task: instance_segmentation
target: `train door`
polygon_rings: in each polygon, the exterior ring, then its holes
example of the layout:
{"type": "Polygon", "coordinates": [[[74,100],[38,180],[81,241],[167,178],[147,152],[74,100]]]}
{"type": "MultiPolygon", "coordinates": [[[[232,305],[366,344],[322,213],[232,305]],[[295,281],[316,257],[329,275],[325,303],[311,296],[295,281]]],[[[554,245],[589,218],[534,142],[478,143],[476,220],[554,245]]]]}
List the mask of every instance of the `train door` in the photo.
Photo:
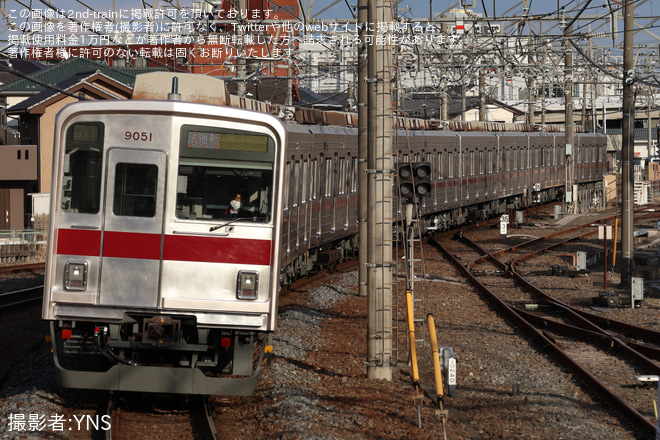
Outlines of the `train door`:
{"type": "Polygon", "coordinates": [[[315,244],[320,236],[320,219],[321,205],[319,195],[319,181],[320,177],[319,168],[319,163],[318,158],[313,158],[311,166],[311,176],[309,184],[310,186],[310,200],[311,202],[309,219],[310,237],[310,246],[315,244]],[[318,215],[314,215],[315,211],[318,215]]]}
{"type": "Polygon", "coordinates": [[[302,232],[301,217],[302,207],[300,203],[301,197],[301,187],[300,182],[301,164],[300,160],[294,159],[293,162],[293,172],[291,176],[290,198],[292,215],[291,224],[292,231],[295,231],[295,236],[290,237],[292,241],[291,247],[297,249],[300,247],[301,237],[302,232]]]}
{"type": "Polygon", "coordinates": [[[291,205],[292,205],[290,193],[292,169],[292,165],[290,161],[287,161],[285,167],[285,184],[283,190],[283,202],[284,210],[282,228],[282,238],[283,250],[288,257],[291,251],[291,230],[292,214],[291,205]]]}
{"type": "Polygon", "coordinates": [[[301,187],[301,218],[300,223],[302,231],[302,237],[303,243],[308,244],[310,224],[308,220],[309,216],[309,202],[308,198],[309,190],[309,183],[310,179],[309,174],[309,160],[304,158],[303,163],[301,187]]]}
{"type": "Polygon", "coordinates": [[[166,168],[166,155],[162,152],[113,148],[108,150],[106,175],[107,181],[103,214],[100,295],[100,305],[116,305],[144,307],[157,307],[159,292],[159,271],[162,252],[163,220],[166,168]]]}

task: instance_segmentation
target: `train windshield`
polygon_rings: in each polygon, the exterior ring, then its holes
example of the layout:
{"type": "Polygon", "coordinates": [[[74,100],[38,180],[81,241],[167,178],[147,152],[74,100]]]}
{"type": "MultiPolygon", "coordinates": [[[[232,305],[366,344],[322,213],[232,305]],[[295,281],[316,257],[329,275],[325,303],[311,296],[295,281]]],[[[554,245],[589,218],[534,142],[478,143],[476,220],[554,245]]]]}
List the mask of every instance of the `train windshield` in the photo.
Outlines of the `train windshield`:
{"type": "Polygon", "coordinates": [[[177,185],[177,196],[176,217],[182,219],[215,221],[224,219],[239,218],[247,221],[266,222],[270,220],[272,212],[274,141],[267,135],[234,130],[191,126],[184,126],[182,130],[177,185]]]}
{"type": "Polygon", "coordinates": [[[100,196],[102,176],[102,151],[104,132],[104,125],[99,122],[75,123],[67,129],[65,153],[63,162],[62,189],[62,210],[67,212],[89,214],[98,213],[100,208],[100,196]]]}

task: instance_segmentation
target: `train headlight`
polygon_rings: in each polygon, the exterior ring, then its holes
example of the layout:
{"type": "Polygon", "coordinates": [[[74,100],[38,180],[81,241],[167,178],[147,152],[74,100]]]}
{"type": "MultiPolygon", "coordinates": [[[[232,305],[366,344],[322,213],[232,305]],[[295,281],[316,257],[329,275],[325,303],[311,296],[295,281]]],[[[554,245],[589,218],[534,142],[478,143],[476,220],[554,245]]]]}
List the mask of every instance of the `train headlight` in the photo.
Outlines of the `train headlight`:
{"type": "Polygon", "coordinates": [[[253,300],[257,298],[258,294],[258,272],[243,271],[239,271],[237,281],[237,298],[243,300],[253,300]]]}
{"type": "Polygon", "coordinates": [[[70,261],[65,263],[64,280],[64,286],[66,290],[72,290],[81,291],[86,290],[87,282],[87,269],[88,265],[87,262],[72,262],[70,261]]]}

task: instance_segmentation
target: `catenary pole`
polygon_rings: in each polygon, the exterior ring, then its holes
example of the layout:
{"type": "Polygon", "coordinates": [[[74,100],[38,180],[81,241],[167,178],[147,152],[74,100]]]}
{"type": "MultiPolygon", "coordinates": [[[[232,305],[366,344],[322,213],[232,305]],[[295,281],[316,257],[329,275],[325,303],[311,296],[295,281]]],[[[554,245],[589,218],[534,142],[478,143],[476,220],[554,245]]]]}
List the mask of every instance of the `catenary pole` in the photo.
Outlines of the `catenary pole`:
{"type": "Polygon", "coordinates": [[[388,0],[370,1],[368,7],[368,96],[368,209],[368,241],[367,346],[367,378],[392,380],[392,348],[392,223],[393,203],[392,194],[392,142],[393,126],[391,80],[392,51],[387,36],[387,29],[383,30],[378,23],[392,23],[391,7],[388,0]]]}
{"type": "Polygon", "coordinates": [[[622,252],[621,281],[624,286],[628,286],[633,269],[633,208],[634,152],[634,139],[633,135],[634,123],[634,106],[633,85],[634,81],[633,60],[633,0],[626,0],[624,7],[624,56],[623,63],[624,71],[623,78],[622,141],[622,224],[621,250],[622,252]]]}
{"type": "Polygon", "coordinates": [[[367,172],[368,149],[368,117],[367,98],[368,94],[367,73],[367,56],[366,35],[368,15],[368,0],[358,0],[358,15],[360,46],[358,48],[358,174],[358,207],[359,261],[358,280],[360,297],[367,297],[367,259],[368,237],[367,227],[368,207],[367,200],[368,188],[367,172]]]}

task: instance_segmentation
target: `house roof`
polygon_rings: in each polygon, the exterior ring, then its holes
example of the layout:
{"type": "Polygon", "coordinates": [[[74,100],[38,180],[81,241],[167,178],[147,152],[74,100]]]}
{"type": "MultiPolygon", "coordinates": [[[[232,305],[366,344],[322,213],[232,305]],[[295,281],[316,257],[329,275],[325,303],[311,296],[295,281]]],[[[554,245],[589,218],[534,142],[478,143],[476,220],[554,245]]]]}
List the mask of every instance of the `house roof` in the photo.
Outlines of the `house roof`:
{"type": "Polygon", "coordinates": [[[49,67],[33,60],[11,59],[0,59],[0,84],[8,83],[19,77],[14,71],[20,74],[29,75],[49,67]]]}
{"type": "Polygon", "coordinates": [[[59,84],[76,75],[85,72],[94,72],[99,71],[111,78],[132,88],[137,74],[162,69],[146,68],[130,68],[122,69],[114,68],[92,60],[76,57],[67,59],[45,69],[34,72],[30,75],[30,79],[24,78],[19,78],[4,85],[0,86],[0,95],[23,94],[35,94],[47,89],[46,85],[53,84],[59,84]],[[31,78],[38,82],[29,81],[31,78]]]}
{"type": "Polygon", "coordinates": [[[324,108],[343,109],[342,105],[334,101],[330,95],[330,97],[314,92],[309,89],[299,87],[298,90],[299,96],[299,100],[295,104],[299,106],[307,106],[315,108],[324,108]]]}
{"type": "MultiPolygon", "coordinates": [[[[406,98],[400,108],[410,117],[431,118],[440,118],[442,111],[442,103],[443,99],[441,95],[433,93],[434,94],[426,94],[414,95],[410,98],[406,98]]],[[[448,101],[447,110],[448,118],[452,119],[462,113],[462,96],[450,95],[448,101]]],[[[491,98],[486,98],[486,103],[505,109],[513,114],[517,116],[524,114],[522,111],[491,98]]],[[[465,110],[471,110],[480,107],[481,98],[477,96],[466,96],[465,110]]]]}
{"type": "Polygon", "coordinates": [[[74,75],[55,85],[53,89],[47,88],[15,105],[8,109],[8,114],[21,114],[25,113],[40,114],[44,112],[47,105],[62,98],[65,95],[60,91],[64,91],[71,95],[76,94],[81,92],[87,97],[95,99],[127,99],[131,95],[132,87],[122,83],[107,75],[99,71],[93,72],[82,72],[74,75]]]}

